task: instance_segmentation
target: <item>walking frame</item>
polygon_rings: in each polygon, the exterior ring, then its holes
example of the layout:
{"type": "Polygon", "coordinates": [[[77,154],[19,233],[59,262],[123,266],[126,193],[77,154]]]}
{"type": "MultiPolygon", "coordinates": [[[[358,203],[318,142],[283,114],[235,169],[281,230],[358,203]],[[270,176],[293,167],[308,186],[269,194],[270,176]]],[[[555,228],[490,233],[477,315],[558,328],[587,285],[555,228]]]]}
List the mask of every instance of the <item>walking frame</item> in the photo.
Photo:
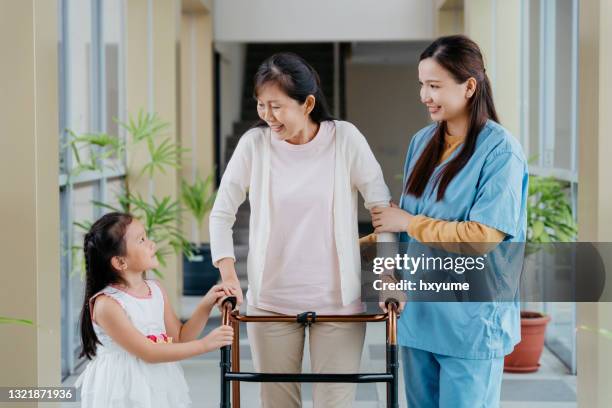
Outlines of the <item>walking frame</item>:
{"type": "Polygon", "coordinates": [[[398,366],[397,325],[399,302],[395,299],[389,299],[384,302],[389,313],[362,315],[317,315],[313,312],[307,312],[294,316],[254,316],[240,315],[238,311],[233,311],[236,305],[236,297],[227,297],[222,304],[222,324],[232,326],[234,330],[233,345],[221,347],[221,361],[220,365],[221,383],[221,408],[240,408],[240,382],[300,382],[319,383],[323,382],[334,383],[372,383],[385,382],[387,386],[387,408],[398,408],[398,366]],[[309,326],[318,322],[382,322],[386,322],[386,372],[380,373],[354,373],[350,374],[316,373],[262,373],[240,372],[239,335],[239,323],[246,322],[258,323],[263,322],[295,322],[305,324],[309,326]]]}

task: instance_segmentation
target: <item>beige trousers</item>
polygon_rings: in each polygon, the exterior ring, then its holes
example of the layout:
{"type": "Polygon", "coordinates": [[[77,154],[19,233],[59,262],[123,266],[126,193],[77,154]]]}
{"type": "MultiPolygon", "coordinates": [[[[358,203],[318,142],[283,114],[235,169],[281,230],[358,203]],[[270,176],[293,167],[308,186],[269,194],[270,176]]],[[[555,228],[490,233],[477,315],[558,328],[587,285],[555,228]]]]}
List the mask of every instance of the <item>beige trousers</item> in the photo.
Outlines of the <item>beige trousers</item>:
{"type": "MultiPolygon", "coordinates": [[[[257,372],[268,373],[301,373],[305,338],[305,326],[297,323],[271,322],[247,323],[247,331],[252,353],[254,366],[257,372]]],[[[314,323],[309,329],[309,348],[313,373],[359,373],[361,357],[367,323],[326,323],[314,323]]],[[[356,384],[338,383],[313,383],[313,396],[314,408],[350,408],[354,403],[356,384]]],[[[297,408],[301,406],[301,383],[261,383],[261,394],[262,408],[297,408]]],[[[275,313],[247,306],[247,315],[276,315],[275,313]]]]}

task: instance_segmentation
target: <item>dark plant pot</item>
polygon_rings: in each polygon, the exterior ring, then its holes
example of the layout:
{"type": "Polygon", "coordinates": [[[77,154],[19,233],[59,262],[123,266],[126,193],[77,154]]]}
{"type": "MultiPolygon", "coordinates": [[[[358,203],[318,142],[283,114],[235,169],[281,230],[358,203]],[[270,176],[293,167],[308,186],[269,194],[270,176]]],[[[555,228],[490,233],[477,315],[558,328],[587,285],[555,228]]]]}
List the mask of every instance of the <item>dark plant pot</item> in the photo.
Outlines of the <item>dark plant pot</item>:
{"type": "Polygon", "coordinates": [[[505,357],[504,366],[504,372],[523,373],[534,372],[538,370],[540,365],[539,360],[543,350],[546,327],[551,318],[538,312],[521,311],[521,342],[517,344],[512,353],[505,357]]]}
{"type": "Polygon", "coordinates": [[[200,296],[206,294],[218,281],[220,277],[218,269],[213,266],[209,243],[193,248],[193,256],[188,258],[183,254],[183,295],[192,296],[200,296]]]}

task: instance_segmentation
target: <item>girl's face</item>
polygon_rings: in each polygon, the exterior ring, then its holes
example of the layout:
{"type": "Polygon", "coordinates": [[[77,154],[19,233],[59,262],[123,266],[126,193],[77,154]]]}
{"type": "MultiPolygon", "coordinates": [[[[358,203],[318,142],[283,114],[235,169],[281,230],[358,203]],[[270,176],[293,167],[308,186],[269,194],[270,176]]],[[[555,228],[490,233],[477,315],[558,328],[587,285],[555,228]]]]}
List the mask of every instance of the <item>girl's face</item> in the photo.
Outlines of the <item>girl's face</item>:
{"type": "Polygon", "coordinates": [[[280,140],[287,140],[297,138],[306,131],[308,125],[311,120],[309,115],[314,105],[314,96],[310,95],[303,104],[290,97],[274,83],[269,83],[262,86],[257,96],[257,110],[259,117],[269,125],[274,135],[280,140]]]}
{"type": "Polygon", "coordinates": [[[421,102],[427,106],[430,116],[433,121],[452,121],[466,116],[468,112],[468,100],[472,96],[475,83],[471,78],[463,83],[457,83],[450,73],[439,64],[432,58],[427,58],[420,61],[418,68],[419,80],[421,87],[420,94],[421,102]]]}
{"type": "Polygon", "coordinates": [[[126,251],[126,256],[122,257],[124,261],[125,268],[134,271],[140,272],[152,269],[160,266],[156,256],[156,247],[155,243],[147,238],[144,227],[140,221],[133,219],[126,229],[125,237],[126,251]]]}

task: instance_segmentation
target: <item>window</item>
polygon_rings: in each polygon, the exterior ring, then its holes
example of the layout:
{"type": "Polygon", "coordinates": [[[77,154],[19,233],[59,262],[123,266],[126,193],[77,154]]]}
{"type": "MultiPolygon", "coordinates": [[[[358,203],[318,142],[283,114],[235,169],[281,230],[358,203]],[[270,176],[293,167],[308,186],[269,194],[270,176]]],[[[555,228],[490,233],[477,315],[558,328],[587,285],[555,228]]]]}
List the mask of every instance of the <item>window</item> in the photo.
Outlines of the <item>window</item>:
{"type": "MultiPolygon", "coordinates": [[[[570,197],[574,214],[576,214],[577,190],[577,134],[578,0],[522,0],[521,35],[522,62],[521,77],[521,130],[523,147],[530,162],[530,173],[543,176],[552,176],[570,183],[570,197]]],[[[546,344],[570,369],[572,373],[576,373],[576,339],[575,335],[576,319],[575,304],[546,302],[543,306],[545,312],[553,317],[547,329],[546,344]]]]}
{"type": "MultiPolygon", "coordinates": [[[[84,232],[74,222],[91,222],[102,214],[102,210],[92,204],[92,200],[113,201],[114,191],[121,187],[119,180],[125,177],[125,157],[111,157],[113,171],[105,170],[101,175],[97,172],[86,172],[74,173],[75,154],[67,146],[70,136],[67,128],[77,134],[105,132],[123,137],[114,119],[124,120],[126,116],[124,89],[124,25],[125,5],[124,0],[61,0],[59,11],[59,42],[60,126],[59,133],[61,140],[60,173],[61,245],[62,351],[62,378],[67,377],[79,368],[80,338],[78,327],[84,287],[84,272],[79,255],[81,251],[72,250],[77,246],[81,246],[84,232]]],[[[87,160],[88,152],[79,152],[82,159],[87,160]]]]}
{"type": "Polygon", "coordinates": [[[522,5],[522,57],[523,61],[522,76],[522,125],[523,144],[530,162],[530,168],[534,174],[549,175],[572,182],[577,182],[577,152],[576,148],[577,128],[576,124],[577,116],[576,102],[577,98],[577,0],[523,0],[522,5]]]}

